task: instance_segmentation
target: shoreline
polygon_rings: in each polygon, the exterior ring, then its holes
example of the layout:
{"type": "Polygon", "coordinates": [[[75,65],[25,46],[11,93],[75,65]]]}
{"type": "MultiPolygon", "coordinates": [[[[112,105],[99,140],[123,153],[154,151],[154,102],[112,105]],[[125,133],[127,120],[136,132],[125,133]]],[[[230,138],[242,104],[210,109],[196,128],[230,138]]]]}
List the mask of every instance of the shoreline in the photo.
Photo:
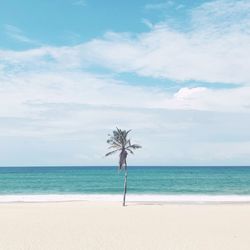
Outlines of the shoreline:
{"type": "MultiPolygon", "coordinates": [[[[145,203],[154,204],[152,203],[161,204],[250,204],[250,195],[186,195],[167,195],[145,194],[128,194],[126,200],[129,203],[145,203]]],[[[0,203],[35,203],[58,202],[78,202],[82,201],[89,202],[120,202],[122,198],[122,194],[33,194],[17,195],[11,194],[6,195],[0,195],[0,203]]]]}

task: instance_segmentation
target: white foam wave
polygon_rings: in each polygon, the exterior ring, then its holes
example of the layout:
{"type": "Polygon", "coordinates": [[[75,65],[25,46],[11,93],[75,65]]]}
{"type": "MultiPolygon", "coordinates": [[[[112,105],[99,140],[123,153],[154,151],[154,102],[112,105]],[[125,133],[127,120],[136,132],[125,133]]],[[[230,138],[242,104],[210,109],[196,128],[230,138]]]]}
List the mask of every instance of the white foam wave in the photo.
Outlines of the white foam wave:
{"type": "MultiPolygon", "coordinates": [[[[138,194],[131,194],[127,196],[127,202],[157,202],[180,203],[210,203],[208,202],[217,203],[250,203],[250,195],[162,195],[142,194],[144,195],[138,194]]],[[[107,202],[112,201],[121,201],[123,195],[107,194],[69,194],[65,195],[59,194],[54,194],[52,195],[0,195],[0,203],[19,202],[53,202],[76,201],[103,201],[107,202]]]]}

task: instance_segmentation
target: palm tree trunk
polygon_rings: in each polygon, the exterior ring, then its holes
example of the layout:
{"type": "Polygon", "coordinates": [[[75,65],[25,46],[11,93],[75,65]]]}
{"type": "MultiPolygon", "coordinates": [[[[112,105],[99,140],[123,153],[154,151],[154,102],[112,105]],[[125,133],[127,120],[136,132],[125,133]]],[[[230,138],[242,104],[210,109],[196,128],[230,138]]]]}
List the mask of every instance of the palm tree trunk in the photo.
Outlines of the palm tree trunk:
{"type": "Polygon", "coordinates": [[[124,189],[123,202],[123,206],[125,206],[126,197],[127,189],[127,163],[125,163],[125,169],[124,184],[124,189]]]}

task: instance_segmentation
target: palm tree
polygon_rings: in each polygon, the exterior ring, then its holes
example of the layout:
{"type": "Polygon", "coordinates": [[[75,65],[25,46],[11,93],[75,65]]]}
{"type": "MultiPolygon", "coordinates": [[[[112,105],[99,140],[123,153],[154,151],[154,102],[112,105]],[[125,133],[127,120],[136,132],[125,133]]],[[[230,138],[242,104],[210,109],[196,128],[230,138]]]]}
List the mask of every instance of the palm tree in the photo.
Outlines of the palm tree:
{"type": "Polygon", "coordinates": [[[128,135],[131,130],[125,131],[127,130],[123,130],[116,128],[118,129],[114,130],[112,135],[110,135],[109,133],[107,142],[110,146],[109,145],[109,149],[113,149],[113,150],[109,152],[104,156],[108,156],[113,154],[117,152],[120,152],[119,157],[119,164],[118,169],[120,170],[124,170],[125,174],[124,179],[124,189],[123,202],[123,206],[125,206],[125,202],[127,189],[127,158],[128,152],[132,154],[134,154],[133,150],[141,148],[141,146],[136,144],[131,144],[131,140],[127,138],[128,135]]]}

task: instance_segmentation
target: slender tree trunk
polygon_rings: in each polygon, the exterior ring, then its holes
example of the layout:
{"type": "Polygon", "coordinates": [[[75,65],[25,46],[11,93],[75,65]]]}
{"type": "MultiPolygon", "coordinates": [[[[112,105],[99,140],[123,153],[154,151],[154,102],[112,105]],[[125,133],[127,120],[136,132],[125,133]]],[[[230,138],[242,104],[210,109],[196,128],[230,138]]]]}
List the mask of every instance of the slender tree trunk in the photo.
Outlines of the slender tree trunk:
{"type": "Polygon", "coordinates": [[[124,184],[124,189],[123,202],[123,206],[125,206],[126,199],[127,187],[127,163],[125,163],[125,169],[124,184]]]}

